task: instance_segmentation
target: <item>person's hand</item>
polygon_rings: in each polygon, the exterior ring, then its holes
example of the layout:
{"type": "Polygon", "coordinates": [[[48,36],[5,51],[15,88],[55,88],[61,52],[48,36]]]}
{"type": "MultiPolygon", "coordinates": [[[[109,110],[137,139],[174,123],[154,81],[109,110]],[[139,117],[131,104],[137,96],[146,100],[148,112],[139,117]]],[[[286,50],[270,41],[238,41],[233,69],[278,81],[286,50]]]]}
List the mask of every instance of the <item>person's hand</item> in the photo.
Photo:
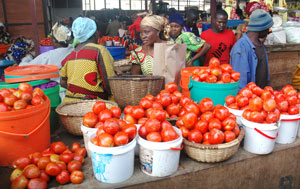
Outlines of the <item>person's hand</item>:
{"type": "Polygon", "coordinates": [[[185,61],[186,65],[186,67],[192,67],[193,66],[193,62],[195,62],[191,59],[187,61],[185,61]]]}

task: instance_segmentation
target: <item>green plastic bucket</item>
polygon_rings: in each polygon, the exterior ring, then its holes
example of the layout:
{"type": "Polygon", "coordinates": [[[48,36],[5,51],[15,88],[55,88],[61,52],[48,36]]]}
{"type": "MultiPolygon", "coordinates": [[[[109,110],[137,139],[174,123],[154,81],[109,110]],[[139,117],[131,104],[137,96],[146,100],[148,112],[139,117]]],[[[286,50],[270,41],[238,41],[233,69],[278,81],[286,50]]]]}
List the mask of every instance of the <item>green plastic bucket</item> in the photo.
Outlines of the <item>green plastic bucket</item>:
{"type": "Polygon", "coordinates": [[[225,103],[225,98],[229,95],[231,95],[236,96],[238,92],[239,82],[231,83],[218,84],[214,83],[207,83],[195,81],[191,79],[190,80],[189,87],[191,99],[198,103],[200,101],[204,98],[209,98],[213,100],[214,105],[221,104],[219,105],[224,105],[225,103]]]}
{"type": "MultiPolygon", "coordinates": [[[[20,83],[12,83],[0,82],[0,89],[5,88],[18,88],[18,87],[20,83]]],[[[38,80],[26,82],[27,83],[33,86],[41,85],[42,84],[48,83],[52,80],[46,79],[44,80],[38,80]]]]}

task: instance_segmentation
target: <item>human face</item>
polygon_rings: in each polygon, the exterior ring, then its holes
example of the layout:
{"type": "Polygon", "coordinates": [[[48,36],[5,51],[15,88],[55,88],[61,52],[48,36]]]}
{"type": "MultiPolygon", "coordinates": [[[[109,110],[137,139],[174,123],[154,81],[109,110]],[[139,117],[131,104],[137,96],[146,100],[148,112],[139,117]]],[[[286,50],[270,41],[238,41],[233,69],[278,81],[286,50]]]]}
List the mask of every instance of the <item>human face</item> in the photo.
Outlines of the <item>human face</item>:
{"type": "Polygon", "coordinates": [[[197,15],[193,14],[188,14],[186,18],[187,18],[187,22],[186,23],[188,27],[190,27],[195,26],[199,17],[197,15]]]}
{"type": "Polygon", "coordinates": [[[220,33],[224,31],[226,27],[227,23],[227,17],[222,15],[217,15],[216,19],[215,20],[215,29],[217,33],[220,33]]]}
{"type": "Polygon", "coordinates": [[[170,22],[170,34],[173,39],[176,39],[181,33],[183,27],[179,24],[177,23],[172,22],[171,24],[170,22]]]}
{"type": "Polygon", "coordinates": [[[266,38],[269,33],[270,33],[269,30],[270,29],[265,29],[267,30],[261,31],[259,33],[259,38],[266,38]]]}
{"type": "Polygon", "coordinates": [[[143,42],[144,45],[149,46],[153,45],[157,40],[159,38],[158,34],[159,36],[159,31],[149,26],[140,26],[140,37],[143,42]]]}

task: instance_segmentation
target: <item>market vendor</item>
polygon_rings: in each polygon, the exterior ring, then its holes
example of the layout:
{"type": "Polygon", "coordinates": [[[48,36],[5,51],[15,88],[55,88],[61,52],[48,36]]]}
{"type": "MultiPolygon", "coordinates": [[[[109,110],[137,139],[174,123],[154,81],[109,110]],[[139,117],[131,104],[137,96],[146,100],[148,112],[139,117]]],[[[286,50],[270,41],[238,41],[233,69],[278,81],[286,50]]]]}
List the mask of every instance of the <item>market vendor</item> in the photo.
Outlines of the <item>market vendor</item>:
{"type": "Polygon", "coordinates": [[[95,21],[92,20],[92,19],[80,17],[74,21],[72,25],[72,29],[75,40],[80,42],[75,49],[75,50],[62,61],[61,78],[61,86],[67,89],[66,96],[63,100],[63,102],[67,102],[71,101],[91,99],[109,99],[111,93],[108,81],[108,76],[114,76],[114,70],[112,65],[113,59],[108,50],[103,46],[96,44],[98,38],[96,30],[97,29],[95,21]]]}
{"type": "Polygon", "coordinates": [[[211,47],[211,45],[207,43],[199,37],[197,37],[194,33],[190,32],[183,32],[184,25],[184,21],[182,16],[180,13],[176,13],[169,16],[170,32],[170,40],[180,44],[184,44],[183,43],[187,44],[187,49],[186,60],[187,66],[199,66],[199,58],[207,53],[208,51],[211,47]],[[192,53],[197,53],[193,56],[192,57],[192,53]]]}
{"type": "Polygon", "coordinates": [[[251,82],[255,82],[259,87],[263,88],[269,85],[269,78],[268,59],[266,50],[263,43],[261,39],[265,38],[269,33],[269,29],[273,26],[273,21],[270,15],[265,11],[261,9],[257,9],[252,13],[250,17],[250,21],[248,25],[248,32],[243,35],[241,39],[237,41],[230,53],[230,63],[234,70],[241,73],[239,89],[246,87],[247,83],[251,82]]]}
{"type": "Polygon", "coordinates": [[[10,44],[10,35],[6,30],[5,32],[5,27],[3,23],[1,21],[0,24],[0,44],[6,44],[4,45],[10,44]]]}
{"type": "Polygon", "coordinates": [[[204,64],[204,66],[208,66],[209,62],[211,58],[215,57],[219,59],[221,64],[228,64],[230,59],[229,54],[232,48],[236,41],[236,39],[234,33],[230,30],[226,29],[227,22],[228,18],[227,12],[221,9],[222,10],[217,10],[214,16],[214,21],[212,24],[212,28],[208,30],[203,32],[200,37],[212,46],[211,49],[207,52],[204,64]]]}
{"type": "Polygon", "coordinates": [[[154,50],[154,43],[157,43],[166,42],[165,39],[169,37],[168,35],[167,28],[165,27],[168,23],[167,19],[157,15],[149,15],[151,16],[147,16],[141,21],[140,28],[140,35],[142,42],[143,40],[143,45],[135,50],[131,51],[130,60],[130,61],[133,65],[132,66],[131,74],[134,75],[138,75],[142,74],[145,75],[149,75],[153,73],[153,62],[154,56],[153,58],[154,50]]]}

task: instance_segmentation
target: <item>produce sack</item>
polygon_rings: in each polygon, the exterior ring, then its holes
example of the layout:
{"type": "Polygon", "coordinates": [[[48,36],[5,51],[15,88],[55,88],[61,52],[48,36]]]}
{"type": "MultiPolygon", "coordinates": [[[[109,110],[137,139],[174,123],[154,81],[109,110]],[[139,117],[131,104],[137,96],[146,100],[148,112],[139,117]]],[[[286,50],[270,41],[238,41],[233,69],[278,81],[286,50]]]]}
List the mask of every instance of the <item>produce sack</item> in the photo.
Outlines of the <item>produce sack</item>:
{"type": "Polygon", "coordinates": [[[287,22],[283,25],[284,27],[284,29],[286,33],[286,39],[288,43],[299,44],[300,42],[300,23],[294,22],[287,22]]]}
{"type": "Polygon", "coordinates": [[[165,78],[165,83],[174,82],[179,85],[180,77],[180,73],[181,69],[185,68],[185,62],[187,45],[185,44],[175,44],[159,43],[155,43],[154,46],[154,56],[153,71],[153,75],[164,76],[165,78]]]}

